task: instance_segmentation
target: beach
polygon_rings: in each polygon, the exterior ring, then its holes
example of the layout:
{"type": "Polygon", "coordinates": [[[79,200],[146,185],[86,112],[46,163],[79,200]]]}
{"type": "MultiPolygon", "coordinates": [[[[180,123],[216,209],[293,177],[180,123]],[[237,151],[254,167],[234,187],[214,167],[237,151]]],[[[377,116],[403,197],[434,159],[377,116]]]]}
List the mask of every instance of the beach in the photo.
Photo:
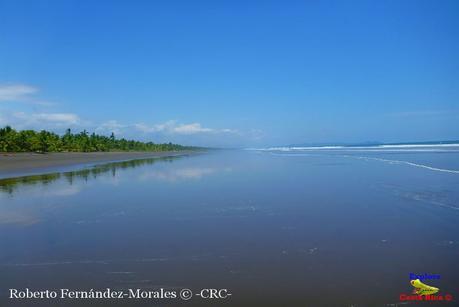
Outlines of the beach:
{"type": "Polygon", "coordinates": [[[88,164],[96,165],[97,164],[110,162],[131,160],[153,158],[178,156],[189,155],[197,151],[166,151],[164,152],[75,152],[45,153],[46,154],[34,153],[2,153],[0,156],[0,178],[9,178],[44,173],[52,171],[57,171],[63,168],[67,169],[82,166],[88,166],[88,164]]]}
{"type": "MultiPolygon", "coordinates": [[[[185,288],[197,293],[206,288],[227,289],[232,295],[222,302],[230,306],[304,306],[374,306],[394,306],[400,302],[400,295],[413,292],[410,275],[440,275],[441,279],[430,280],[426,283],[441,289],[441,295],[452,294],[456,300],[459,269],[456,263],[459,250],[458,174],[435,169],[459,170],[459,152],[442,148],[435,151],[408,150],[404,151],[327,151],[320,150],[266,151],[212,151],[173,158],[142,159],[113,163],[98,163],[104,161],[186,153],[160,153],[58,154],[42,155],[56,163],[57,159],[84,163],[41,175],[0,180],[0,272],[1,306],[30,306],[30,300],[10,299],[8,289],[35,290],[105,291],[109,288],[116,291],[177,291],[177,299],[139,299],[127,297],[119,300],[95,299],[96,306],[126,306],[179,305],[178,292],[185,288]],[[392,161],[405,161],[413,164],[396,163],[392,161]],[[366,296],[359,292],[363,286],[366,296]]],[[[81,299],[48,299],[34,300],[33,306],[83,306],[81,299]]],[[[207,305],[207,301],[195,295],[190,306],[207,305]]],[[[40,158],[25,154],[22,167],[40,158]]],[[[9,158],[19,162],[21,155],[9,158]]]]}

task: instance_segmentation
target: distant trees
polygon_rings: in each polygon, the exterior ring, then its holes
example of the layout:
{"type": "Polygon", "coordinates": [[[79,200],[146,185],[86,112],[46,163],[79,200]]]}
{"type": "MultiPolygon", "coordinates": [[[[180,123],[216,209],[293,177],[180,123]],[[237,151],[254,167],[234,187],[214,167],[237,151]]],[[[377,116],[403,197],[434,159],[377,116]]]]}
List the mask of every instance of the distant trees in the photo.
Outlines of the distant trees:
{"type": "Polygon", "coordinates": [[[86,130],[76,134],[73,134],[70,129],[67,129],[64,135],[60,136],[55,133],[44,130],[37,132],[33,130],[27,130],[17,131],[9,126],[0,129],[0,152],[83,152],[118,151],[171,151],[196,149],[195,147],[183,146],[171,143],[159,144],[151,142],[143,142],[132,140],[120,139],[116,139],[113,133],[109,137],[92,133],[90,136],[86,130]]]}

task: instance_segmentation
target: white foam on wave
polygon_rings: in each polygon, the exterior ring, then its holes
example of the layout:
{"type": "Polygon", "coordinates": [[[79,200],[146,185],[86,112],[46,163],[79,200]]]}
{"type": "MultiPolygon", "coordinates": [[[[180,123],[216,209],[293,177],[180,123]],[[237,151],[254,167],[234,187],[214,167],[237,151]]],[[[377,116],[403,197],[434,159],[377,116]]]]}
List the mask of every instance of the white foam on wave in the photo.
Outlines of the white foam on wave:
{"type": "Polygon", "coordinates": [[[421,148],[440,147],[454,147],[459,148],[459,144],[453,143],[449,143],[451,144],[408,144],[388,145],[379,145],[376,147],[385,148],[421,148]]]}
{"type": "MultiPolygon", "coordinates": [[[[385,159],[381,158],[369,157],[349,155],[337,155],[335,156],[353,158],[367,160],[372,160],[389,163],[390,164],[403,164],[415,167],[422,168],[434,171],[442,172],[459,174],[459,170],[447,169],[443,168],[439,168],[427,165],[412,162],[408,161],[398,160],[385,159]]],[[[313,156],[313,154],[309,154],[305,153],[304,154],[300,153],[292,154],[294,153],[281,154],[271,153],[271,155],[280,156],[298,156],[296,157],[305,156],[313,156]]]]}
{"type": "Polygon", "coordinates": [[[281,151],[285,152],[294,151],[319,151],[323,150],[352,151],[386,151],[390,150],[405,151],[409,150],[412,151],[422,151],[447,150],[459,150],[459,144],[455,143],[449,144],[408,144],[386,145],[364,146],[293,146],[261,148],[248,148],[245,150],[262,151],[281,151]]]}
{"type": "Polygon", "coordinates": [[[244,150],[261,151],[292,151],[311,150],[335,149],[346,148],[343,146],[326,146],[316,147],[310,146],[312,147],[278,147],[258,148],[247,148],[244,150]]]}
{"type": "Polygon", "coordinates": [[[427,165],[415,163],[409,161],[397,160],[385,159],[381,158],[369,157],[356,156],[346,155],[341,155],[344,157],[350,157],[360,159],[368,160],[372,160],[384,162],[392,164],[403,164],[416,167],[427,169],[429,170],[442,172],[453,173],[459,174],[459,170],[455,170],[440,168],[434,167],[427,165]]]}

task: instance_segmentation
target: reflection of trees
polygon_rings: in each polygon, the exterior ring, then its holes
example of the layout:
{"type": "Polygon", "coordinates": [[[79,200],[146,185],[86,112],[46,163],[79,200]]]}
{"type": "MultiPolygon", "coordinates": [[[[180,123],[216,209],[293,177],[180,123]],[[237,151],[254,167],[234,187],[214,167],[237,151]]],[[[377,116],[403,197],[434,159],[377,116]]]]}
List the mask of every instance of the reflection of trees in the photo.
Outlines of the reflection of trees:
{"type": "Polygon", "coordinates": [[[49,183],[54,181],[60,178],[60,173],[53,173],[51,174],[36,175],[30,176],[4,179],[0,179],[0,191],[9,193],[13,193],[15,189],[19,186],[35,184],[40,183],[44,186],[48,185],[49,183]]]}
{"type": "Polygon", "coordinates": [[[165,157],[141,159],[118,162],[114,162],[93,166],[95,167],[75,171],[60,173],[54,173],[38,175],[26,176],[14,178],[0,179],[0,192],[3,192],[11,194],[18,188],[23,186],[40,185],[45,186],[61,178],[65,178],[70,185],[72,185],[75,179],[78,178],[87,181],[92,178],[94,179],[101,174],[110,173],[114,178],[116,175],[116,171],[120,169],[134,168],[145,165],[151,165],[158,162],[172,162],[176,159],[181,158],[178,156],[176,157],[165,157]]]}

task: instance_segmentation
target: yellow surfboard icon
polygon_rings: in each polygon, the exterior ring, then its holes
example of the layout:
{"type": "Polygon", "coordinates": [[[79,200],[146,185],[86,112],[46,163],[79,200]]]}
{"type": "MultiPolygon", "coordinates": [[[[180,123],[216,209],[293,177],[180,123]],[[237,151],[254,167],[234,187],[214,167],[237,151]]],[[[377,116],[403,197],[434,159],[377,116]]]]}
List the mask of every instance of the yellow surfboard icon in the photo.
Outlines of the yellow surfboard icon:
{"type": "Polygon", "coordinates": [[[411,285],[415,288],[415,293],[419,295],[429,295],[437,293],[439,290],[439,288],[434,287],[427,285],[423,283],[418,279],[416,279],[410,281],[411,285]]]}

